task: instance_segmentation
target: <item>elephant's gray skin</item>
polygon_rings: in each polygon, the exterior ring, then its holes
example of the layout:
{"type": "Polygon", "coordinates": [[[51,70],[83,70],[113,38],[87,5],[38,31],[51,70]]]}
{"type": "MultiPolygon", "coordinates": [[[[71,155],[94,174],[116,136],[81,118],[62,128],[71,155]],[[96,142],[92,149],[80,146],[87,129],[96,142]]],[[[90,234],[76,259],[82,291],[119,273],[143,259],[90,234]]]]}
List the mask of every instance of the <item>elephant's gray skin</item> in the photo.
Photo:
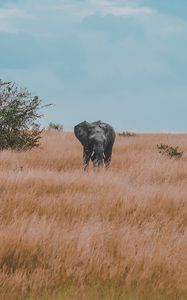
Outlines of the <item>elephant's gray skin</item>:
{"type": "Polygon", "coordinates": [[[110,165],[112,153],[112,149],[115,139],[115,132],[113,128],[109,124],[98,121],[91,123],[84,121],[74,127],[74,131],[75,135],[80,142],[83,146],[83,164],[85,171],[88,167],[90,159],[92,160],[94,167],[103,166],[103,162],[104,163],[106,170],[110,165]]]}

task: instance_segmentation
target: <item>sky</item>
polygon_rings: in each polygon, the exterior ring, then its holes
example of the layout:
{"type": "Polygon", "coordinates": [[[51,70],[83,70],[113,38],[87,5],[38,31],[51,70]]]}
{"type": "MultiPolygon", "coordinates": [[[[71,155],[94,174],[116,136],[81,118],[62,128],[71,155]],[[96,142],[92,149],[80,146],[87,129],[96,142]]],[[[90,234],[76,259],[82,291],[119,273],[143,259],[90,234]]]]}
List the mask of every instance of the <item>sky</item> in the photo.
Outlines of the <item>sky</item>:
{"type": "Polygon", "coordinates": [[[37,95],[42,99],[44,104],[53,103],[53,106],[43,109],[44,116],[40,122],[45,126],[50,122],[63,124],[65,130],[72,130],[77,123],[85,120],[89,122],[100,120],[111,124],[117,130],[126,130],[152,132],[187,132],[187,0],[24,0],[0,0],[0,78],[4,80],[13,81],[22,87],[26,87],[33,95],[37,95]]]}

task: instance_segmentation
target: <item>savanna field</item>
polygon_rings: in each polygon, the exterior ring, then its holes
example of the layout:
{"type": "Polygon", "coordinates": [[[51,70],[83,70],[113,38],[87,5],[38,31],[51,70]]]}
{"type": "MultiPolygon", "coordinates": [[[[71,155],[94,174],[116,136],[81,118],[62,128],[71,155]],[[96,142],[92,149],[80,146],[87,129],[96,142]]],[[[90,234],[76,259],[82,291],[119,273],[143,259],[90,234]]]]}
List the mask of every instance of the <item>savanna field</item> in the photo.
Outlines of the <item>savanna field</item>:
{"type": "Polygon", "coordinates": [[[5,300],[68,300],[144,300],[187,299],[187,135],[157,134],[141,134],[134,137],[117,137],[113,150],[112,164],[109,171],[93,171],[91,164],[88,173],[82,171],[82,146],[72,133],[50,131],[44,133],[41,143],[41,148],[26,152],[0,151],[0,299],[5,300]],[[159,153],[157,146],[161,143],[178,146],[185,152],[180,159],[170,158],[159,153]]]}

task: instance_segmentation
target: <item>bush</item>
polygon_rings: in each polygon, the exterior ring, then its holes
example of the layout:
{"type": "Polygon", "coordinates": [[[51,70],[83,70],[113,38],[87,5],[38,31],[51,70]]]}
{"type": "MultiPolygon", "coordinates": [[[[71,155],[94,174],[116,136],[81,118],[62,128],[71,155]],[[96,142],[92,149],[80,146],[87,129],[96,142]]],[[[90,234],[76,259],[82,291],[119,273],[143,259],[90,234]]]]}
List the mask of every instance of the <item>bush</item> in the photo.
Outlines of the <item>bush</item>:
{"type": "Polygon", "coordinates": [[[59,124],[57,124],[50,122],[48,126],[48,130],[52,130],[63,131],[63,125],[59,124]]]}
{"type": "Polygon", "coordinates": [[[134,137],[137,135],[133,132],[125,131],[121,132],[123,133],[119,133],[119,136],[126,137],[134,137]]]}
{"type": "Polygon", "coordinates": [[[38,112],[41,102],[41,101],[37,96],[33,97],[30,94],[27,89],[18,88],[15,83],[9,82],[3,82],[0,78],[0,144],[0,149],[7,149],[26,150],[30,149],[39,145],[39,140],[41,137],[41,132],[40,127],[37,121],[41,116],[38,112]]]}
{"type": "Polygon", "coordinates": [[[158,150],[159,148],[159,153],[163,154],[164,156],[164,154],[171,158],[173,157],[176,158],[181,158],[183,154],[183,152],[178,150],[179,149],[178,145],[177,147],[173,147],[165,144],[160,143],[162,144],[158,145],[157,146],[158,150]]]}

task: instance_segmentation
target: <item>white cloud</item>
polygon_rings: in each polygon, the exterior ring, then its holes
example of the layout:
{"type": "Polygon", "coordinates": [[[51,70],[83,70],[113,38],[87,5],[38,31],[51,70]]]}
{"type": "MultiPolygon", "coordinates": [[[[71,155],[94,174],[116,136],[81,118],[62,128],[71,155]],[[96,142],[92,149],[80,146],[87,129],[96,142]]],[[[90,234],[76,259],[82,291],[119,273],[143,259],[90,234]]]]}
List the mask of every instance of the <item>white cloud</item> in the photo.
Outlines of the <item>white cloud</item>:
{"type": "Polygon", "coordinates": [[[127,16],[144,15],[148,15],[153,13],[152,9],[151,9],[147,7],[136,8],[134,7],[115,7],[111,6],[109,7],[103,11],[103,13],[104,15],[111,14],[115,16],[127,16]]]}
{"type": "Polygon", "coordinates": [[[17,32],[17,30],[15,24],[16,22],[20,20],[31,19],[32,17],[32,15],[21,9],[16,8],[12,7],[8,7],[10,8],[0,8],[0,32],[5,32],[10,33],[17,32]]]}
{"type": "Polygon", "coordinates": [[[72,1],[72,2],[65,0],[60,0],[55,4],[51,7],[55,10],[66,12],[71,16],[76,17],[79,19],[83,19],[88,16],[92,15],[95,13],[99,13],[104,16],[110,14],[116,16],[130,16],[145,15],[149,15],[154,13],[154,11],[151,7],[141,6],[137,6],[135,2],[133,2],[133,4],[126,1],[122,3],[118,1],[102,0],[86,0],[81,3],[82,2],[78,2],[72,1]]]}
{"type": "Polygon", "coordinates": [[[88,2],[92,7],[92,9],[97,10],[103,15],[111,14],[115,16],[132,16],[136,15],[149,14],[153,13],[153,11],[151,8],[147,7],[141,7],[135,6],[135,2],[134,1],[134,5],[129,5],[129,3],[123,4],[123,5],[118,3],[118,1],[113,2],[108,0],[89,0],[88,2]]]}
{"type": "Polygon", "coordinates": [[[24,18],[29,18],[32,16],[23,10],[15,8],[0,8],[0,18],[3,19],[22,18],[26,19],[24,18]]]}
{"type": "MultiPolygon", "coordinates": [[[[4,8],[0,8],[0,32],[14,33],[25,30],[25,26],[23,26],[23,22],[33,18],[40,20],[42,19],[46,19],[46,16],[52,16],[57,19],[62,18],[63,21],[69,20],[71,22],[81,22],[83,19],[96,13],[98,13],[102,16],[110,15],[117,16],[140,16],[149,15],[154,12],[152,8],[137,5],[137,1],[135,0],[133,2],[128,0],[85,0],[81,1],[73,0],[54,0],[53,2],[50,0],[41,0],[33,4],[34,0],[26,0],[28,1],[18,3],[13,5],[13,2],[8,4],[12,6],[5,6],[4,8]]],[[[45,31],[42,35],[46,35],[45,31]]],[[[36,32],[36,34],[42,34],[40,33],[36,32]]]]}

